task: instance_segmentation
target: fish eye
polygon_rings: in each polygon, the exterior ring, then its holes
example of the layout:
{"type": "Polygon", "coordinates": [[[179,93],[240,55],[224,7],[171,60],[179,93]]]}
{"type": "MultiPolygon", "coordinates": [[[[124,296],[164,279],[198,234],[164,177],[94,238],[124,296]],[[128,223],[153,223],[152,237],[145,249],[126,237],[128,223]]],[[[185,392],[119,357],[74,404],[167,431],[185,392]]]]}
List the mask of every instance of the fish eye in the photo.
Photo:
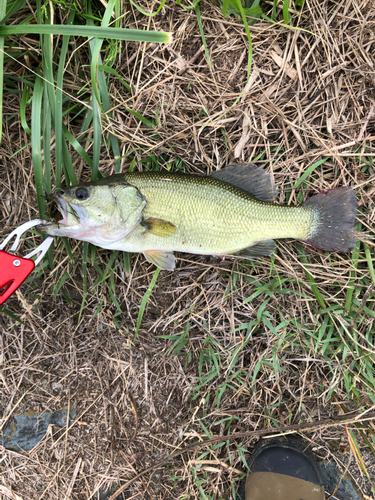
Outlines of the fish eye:
{"type": "Polygon", "coordinates": [[[87,189],[83,188],[78,188],[76,192],[76,198],[81,201],[85,200],[89,197],[89,193],[88,193],[87,189]]]}

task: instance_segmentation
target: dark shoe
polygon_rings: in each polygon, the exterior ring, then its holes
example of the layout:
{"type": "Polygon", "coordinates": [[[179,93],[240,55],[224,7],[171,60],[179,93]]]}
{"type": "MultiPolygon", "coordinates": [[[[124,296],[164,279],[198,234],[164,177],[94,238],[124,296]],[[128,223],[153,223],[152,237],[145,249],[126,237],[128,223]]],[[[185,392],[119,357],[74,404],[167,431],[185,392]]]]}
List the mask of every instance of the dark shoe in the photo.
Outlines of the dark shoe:
{"type": "Polygon", "coordinates": [[[255,450],[248,463],[251,473],[247,475],[244,491],[238,493],[243,500],[325,500],[325,493],[322,476],[319,467],[304,441],[293,438],[278,438],[270,440],[263,439],[255,450]]]}

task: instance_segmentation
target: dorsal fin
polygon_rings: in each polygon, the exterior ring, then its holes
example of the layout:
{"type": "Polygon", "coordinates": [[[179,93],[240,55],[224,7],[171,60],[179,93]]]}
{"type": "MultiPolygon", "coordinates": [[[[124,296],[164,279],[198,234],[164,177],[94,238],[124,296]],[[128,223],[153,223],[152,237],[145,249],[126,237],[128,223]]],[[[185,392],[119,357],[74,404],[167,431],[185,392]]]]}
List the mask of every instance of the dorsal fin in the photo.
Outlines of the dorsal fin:
{"type": "Polygon", "coordinates": [[[219,171],[214,172],[210,175],[215,178],[228,183],[244,190],[259,200],[266,202],[271,202],[275,200],[278,194],[278,188],[275,184],[270,174],[264,170],[252,164],[241,164],[237,165],[230,165],[219,171]]]}

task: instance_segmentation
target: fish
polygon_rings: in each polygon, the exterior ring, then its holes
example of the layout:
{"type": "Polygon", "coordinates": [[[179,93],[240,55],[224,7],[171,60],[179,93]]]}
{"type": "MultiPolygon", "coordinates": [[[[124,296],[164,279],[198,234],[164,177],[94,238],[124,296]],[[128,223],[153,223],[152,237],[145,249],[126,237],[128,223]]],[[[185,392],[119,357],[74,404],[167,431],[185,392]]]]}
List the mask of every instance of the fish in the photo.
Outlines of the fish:
{"type": "Polygon", "coordinates": [[[226,167],[209,175],[199,175],[177,172],[159,171],[134,172],[117,174],[76,186],[57,189],[48,196],[50,220],[36,227],[39,232],[53,236],[65,236],[88,242],[106,249],[143,253],[147,261],[162,269],[172,271],[176,264],[175,252],[250,259],[254,259],[271,255],[276,249],[275,239],[290,238],[300,240],[317,249],[332,252],[348,252],[356,246],[356,238],[354,229],[357,207],[356,195],[353,187],[345,186],[323,191],[307,199],[301,206],[282,205],[274,202],[278,195],[278,189],[271,175],[261,168],[251,164],[239,164],[226,167]]]}

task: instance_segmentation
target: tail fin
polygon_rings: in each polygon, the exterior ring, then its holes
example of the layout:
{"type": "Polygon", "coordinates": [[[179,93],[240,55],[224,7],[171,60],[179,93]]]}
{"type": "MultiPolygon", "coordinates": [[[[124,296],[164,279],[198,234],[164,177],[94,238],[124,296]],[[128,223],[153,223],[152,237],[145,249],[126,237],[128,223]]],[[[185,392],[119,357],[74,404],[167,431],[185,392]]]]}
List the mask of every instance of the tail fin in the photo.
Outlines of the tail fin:
{"type": "Polygon", "coordinates": [[[356,237],[354,231],[354,224],[356,216],[357,204],[355,192],[351,187],[341,187],[322,192],[308,199],[303,205],[311,208],[317,211],[318,215],[316,228],[309,239],[304,241],[309,244],[319,249],[334,252],[346,252],[355,247],[356,243],[356,237]]]}

